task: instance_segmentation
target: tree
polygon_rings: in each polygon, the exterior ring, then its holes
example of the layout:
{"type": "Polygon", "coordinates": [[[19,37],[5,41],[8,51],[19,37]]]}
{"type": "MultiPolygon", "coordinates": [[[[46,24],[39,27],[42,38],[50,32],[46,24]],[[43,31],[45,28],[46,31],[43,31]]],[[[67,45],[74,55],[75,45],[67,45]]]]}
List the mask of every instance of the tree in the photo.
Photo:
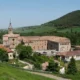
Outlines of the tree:
{"type": "Polygon", "coordinates": [[[0,61],[4,62],[2,61],[8,61],[8,55],[7,51],[3,50],[5,49],[0,49],[0,61]]]}
{"type": "Polygon", "coordinates": [[[57,72],[59,71],[59,67],[57,62],[56,64],[52,59],[49,63],[49,66],[47,68],[48,71],[57,72]]]}
{"type": "Polygon", "coordinates": [[[75,74],[77,71],[75,60],[73,57],[72,57],[68,65],[67,70],[67,74],[75,74]]]}
{"type": "Polygon", "coordinates": [[[22,46],[22,44],[18,44],[15,49],[17,53],[16,53],[15,57],[18,59],[19,59],[19,55],[22,49],[23,44],[22,46]]]}
{"type": "Polygon", "coordinates": [[[18,51],[19,51],[19,58],[22,59],[22,60],[26,58],[30,58],[30,56],[32,55],[32,48],[30,46],[20,46],[18,51]],[[20,50],[20,51],[19,50],[20,50]]]}
{"type": "Polygon", "coordinates": [[[34,52],[32,57],[30,58],[33,62],[35,68],[37,69],[41,69],[42,62],[43,63],[50,61],[48,60],[50,59],[46,56],[36,52],[34,52]]]}

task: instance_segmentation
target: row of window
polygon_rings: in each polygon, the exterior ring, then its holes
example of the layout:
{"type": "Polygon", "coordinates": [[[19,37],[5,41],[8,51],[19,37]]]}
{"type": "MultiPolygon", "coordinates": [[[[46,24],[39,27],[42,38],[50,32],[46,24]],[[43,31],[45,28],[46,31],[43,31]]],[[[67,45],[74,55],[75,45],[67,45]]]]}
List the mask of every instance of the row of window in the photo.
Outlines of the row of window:
{"type": "MultiPolygon", "coordinates": [[[[33,43],[33,45],[48,45],[45,43],[46,44],[42,43],[33,43]]],[[[29,45],[31,45],[31,43],[26,43],[29,45]]]]}
{"type": "Polygon", "coordinates": [[[33,49],[39,49],[37,50],[41,49],[45,49],[46,48],[42,46],[38,47],[40,46],[35,47],[34,45],[33,49]]]}
{"type": "Polygon", "coordinates": [[[69,45],[69,43],[60,43],[60,45],[69,45]]]}

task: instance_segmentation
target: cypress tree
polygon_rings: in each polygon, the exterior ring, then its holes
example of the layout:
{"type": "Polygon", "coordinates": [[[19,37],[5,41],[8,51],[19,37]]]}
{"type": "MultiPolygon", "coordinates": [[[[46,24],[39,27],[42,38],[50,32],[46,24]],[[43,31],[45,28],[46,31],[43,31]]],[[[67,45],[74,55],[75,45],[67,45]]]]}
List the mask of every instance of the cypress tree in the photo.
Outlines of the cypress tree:
{"type": "Polygon", "coordinates": [[[76,62],[75,64],[75,59],[72,57],[68,65],[67,70],[67,74],[73,74],[73,76],[76,72],[77,74],[76,62]]]}

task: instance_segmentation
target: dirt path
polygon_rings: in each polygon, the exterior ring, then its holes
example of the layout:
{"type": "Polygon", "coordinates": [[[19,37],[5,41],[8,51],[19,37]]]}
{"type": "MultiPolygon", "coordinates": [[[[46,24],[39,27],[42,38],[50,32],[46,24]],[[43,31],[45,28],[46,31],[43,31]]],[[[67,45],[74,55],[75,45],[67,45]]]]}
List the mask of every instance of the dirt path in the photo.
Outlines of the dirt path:
{"type": "MultiPolygon", "coordinates": [[[[43,73],[35,72],[27,71],[30,73],[34,74],[39,75],[50,78],[57,80],[70,80],[72,79],[67,79],[60,77],[50,74],[43,73]]],[[[24,64],[28,64],[29,66],[33,66],[32,65],[24,61],[19,60],[19,62],[23,63],[24,64]]]]}
{"type": "Polygon", "coordinates": [[[36,72],[28,72],[34,74],[39,75],[50,78],[57,80],[70,80],[72,79],[67,79],[55,76],[51,74],[48,74],[36,72]]]}

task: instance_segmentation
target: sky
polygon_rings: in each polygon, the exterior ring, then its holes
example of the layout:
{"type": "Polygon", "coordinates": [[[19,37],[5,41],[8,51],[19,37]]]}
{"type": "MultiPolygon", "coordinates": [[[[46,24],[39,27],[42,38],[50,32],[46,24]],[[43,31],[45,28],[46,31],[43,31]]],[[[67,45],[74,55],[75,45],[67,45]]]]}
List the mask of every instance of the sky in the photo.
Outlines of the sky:
{"type": "Polygon", "coordinates": [[[68,13],[76,10],[80,10],[80,0],[0,0],[0,29],[7,28],[8,28],[10,20],[11,19],[12,24],[13,28],[25,26],[28,26],[39,25],[49,21],[54,20],[68,13]]]}

